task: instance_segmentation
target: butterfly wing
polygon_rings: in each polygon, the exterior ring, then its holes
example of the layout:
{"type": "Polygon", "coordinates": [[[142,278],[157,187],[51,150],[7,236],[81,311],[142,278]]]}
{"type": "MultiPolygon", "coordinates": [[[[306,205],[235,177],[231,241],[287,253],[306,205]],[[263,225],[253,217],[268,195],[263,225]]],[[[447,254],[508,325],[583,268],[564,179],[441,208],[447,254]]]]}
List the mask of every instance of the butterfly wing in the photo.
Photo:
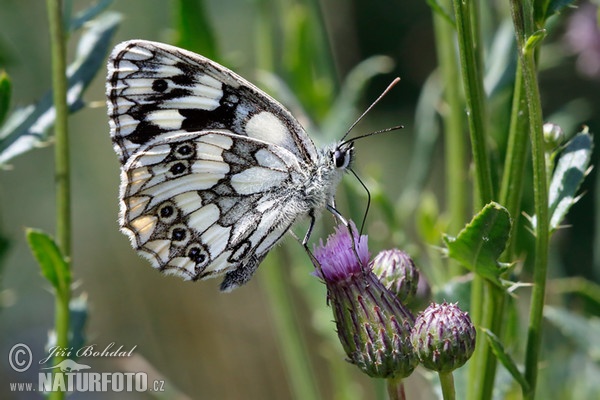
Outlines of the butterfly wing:
{"type": "Polygon", "coordinates": [[[305,163],[314,162],[317,158],[315,146],[301,126],[287,110],[275,100],[238,75],[214,62],[194,53],[165,44],[133,39],[115,46],[108,62],[107,99],[112,141],[123,165],[143,145],[161,137],[167,140],[173,132],[196,132],[214,129],[227,130],[235,134],[265,141],[283,147],[305,163]]]}
{"type": "Polygon", "coordinates": [[[225,131],[208,131],[202,132],[172,134],[168,143],[159,138],[139,148],[128,160],[122,169],[120,228],[129,236],[133,246],[157,268],[166,273],[176,274],[186,279],[196,280],[226,274],[221,290],[230,290],[248,281],[266,254],[289,228],[297,217],[307,212],[306,203],[299,196],[299,188],[307,179],[305,166],[285,148],[248,137],[236,135],[225,131]]]}

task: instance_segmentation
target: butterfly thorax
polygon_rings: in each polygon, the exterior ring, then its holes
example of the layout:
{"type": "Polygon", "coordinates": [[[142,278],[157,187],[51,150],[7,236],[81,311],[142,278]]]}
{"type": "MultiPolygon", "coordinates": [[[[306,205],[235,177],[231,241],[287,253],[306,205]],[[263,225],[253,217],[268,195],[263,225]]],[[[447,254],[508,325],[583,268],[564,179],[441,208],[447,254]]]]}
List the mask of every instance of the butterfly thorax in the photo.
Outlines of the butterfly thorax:
{"type": "Polygon", "coordinates": [[[346,144],[340,144],[338,143],[318,150],[318,159],[313,168],[313,170],[307,180],[305,193],[307,200],[311,203],[312,209],[322,210],[329,204],[333,205],[333,200],[337,187],[352,161],[353,149],[352,143],[346,144]]]}

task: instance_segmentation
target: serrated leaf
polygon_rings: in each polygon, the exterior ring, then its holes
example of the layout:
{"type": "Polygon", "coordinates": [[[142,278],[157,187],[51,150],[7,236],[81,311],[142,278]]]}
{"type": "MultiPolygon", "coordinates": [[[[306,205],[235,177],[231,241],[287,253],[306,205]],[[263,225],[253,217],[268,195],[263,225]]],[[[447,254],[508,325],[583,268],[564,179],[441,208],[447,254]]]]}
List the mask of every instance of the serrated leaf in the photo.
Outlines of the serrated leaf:
{"type": "MultiPolygon", "coordinates": [[[[106,55],[109,49],[112,37],[121,19],[120,15],[116,13],[105,13],[100,17],[87,24],[87,31],[81,36],[78,46],[75,60],[67,69],[68,85],[67,100],[70,112],[74,112],[82,108],[84,104],[82,98],[84,91],[90,83],[100,68],[104,68],[106,55]]],[[[35,106],[31,105],[13,112],[0,129],[0,165],[21,154],[44,144],[48,139],[48,129],[54,124],[55,112],[53,105],[52,91],[48,91],[35,106]]]]}
{"type": "Polygon", "coordinates": [[[0,126],[1,126],[8,112],[10,105],[10,101],[12,94],[12,87],[10,79],[7,73],[3,69],[0,72],[0,126]]]}
{"type": "Polygon", "coordinates": [[[581,349],[582,353],[587,354],[590,358],[596,362],[600,362],[600,342],[598,339],[600,336],[600,318],[594,317],[586,318],[576,314],[569,310],[550,306],[545,306],[544,311],[544,317],[557,327],[564,335],[572,340],[581,349]]]}
{"type": "Polygon", "coordinates": [[[470,270],[501,287],[503,287],[498,277],[506,270],[506,266],[498,261],[505,248],[510,235],[511,226],[512,222],[508,211],[498,203],[492,202],[485,206],[455,238],[445,235],[444,240],[448,250],[448,255],[470,270]]]}
{"type": "Polygon", "coordinates": [[[570,140],[565,149],[561,154],[552,177],[549,189],[550,230],[557,229],[571,207],[577,200],[576,195],[589,167],[593,146],[593,139],[586,129],[576,135],[570,140]]]}
{"type": "Polygon", "coordinates": [[[39,230],[31,229],[27,229],[26,234],[27,241],[32,252],[37,261],[40,266],[42,274],[52,285],[59,295],[63,295],[69,288],[71,280],[70,270],[68,264],[54,239],[47,234],[39,230]]]}
{"type": "Polygon", "coordinates": [[[175,45],[197,53],[214,60],[220,60],[215,35],[203,0],[176,0],[174,6],[174,23],[177,33],[177,37],[175,41],[175,45]]]}
{"type": "Polygon", "coordinates": [[[481,331],[485,334],[489,344],[493,352],[497,358],[518,383],[521,385],[523,393],[529,392],[530,386],[512,358],[505,350],[499,338],[492,332],[486,328],[482,328],[481,331]]]}

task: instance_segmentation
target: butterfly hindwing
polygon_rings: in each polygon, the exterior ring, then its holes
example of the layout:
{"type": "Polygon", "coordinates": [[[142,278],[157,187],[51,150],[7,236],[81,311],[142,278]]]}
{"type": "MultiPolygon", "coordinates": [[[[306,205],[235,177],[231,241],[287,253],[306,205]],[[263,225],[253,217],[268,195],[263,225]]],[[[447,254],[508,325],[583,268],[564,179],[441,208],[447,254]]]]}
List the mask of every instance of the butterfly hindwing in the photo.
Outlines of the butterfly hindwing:
{"type": "Polygon", "coordinates": [[[122,171],[121,204],[121,226],[130,238],[134,247],[162,271],[195,280],[227,273],[230,283],[247,280],[269,250],[289,228],[303,205],[294,189],[306,180],[305,167],[301,166],[288,150],[279,146],[222,131],[173,134],[166,142],[159,138],[142,147],[128,160],[122,171]]]}
{"type": "Polygon", "coordinates": [[[224,129],[240,135],[266,141],[284,147],[305,162],[316,160],[316,148],[301,126],[283,106],[250,83],[231,71],[199,55],[169,45],[139,40],[133,40],[117,45],[113,51],[108,63],[107,94],[112,140],[123,164],[142,145],[171,132],[194,132],[213,129],[224,129]]]}

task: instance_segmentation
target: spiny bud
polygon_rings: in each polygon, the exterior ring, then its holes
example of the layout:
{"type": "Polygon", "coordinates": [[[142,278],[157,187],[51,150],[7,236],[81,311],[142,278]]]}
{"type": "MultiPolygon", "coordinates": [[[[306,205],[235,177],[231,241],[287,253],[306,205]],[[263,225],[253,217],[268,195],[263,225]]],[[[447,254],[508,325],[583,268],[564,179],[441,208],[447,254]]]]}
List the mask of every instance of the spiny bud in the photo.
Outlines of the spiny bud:
{"type": "Polygon", "coordinates": [[[387,289],[394,293],[403,304],[410,302],[415,296],[417,292],[419,280],[419,274],[411,257],[406,253],[398,249],[383,250],[372,260],[372,268],[373,272],[379,279],[387,289]]]}
{"type": "Polygon", "coordinates": [[[328,290],[328,296],[333,312],[339,339],[350,361],[371,377],[386,378],[404,378],[412,373],[418,362],[410,341],[410,331],[414,322],[414,317],[400,302],[392,292],[388,291],[368,267],[369,255],[367,245],[367,237],[355,235],[356,227],[351,223],[349,227],[339,226],[334,234],[329,237],[325,246],[321,241],[319,246],[315,248],[314,255],[320,265],[315,272],[316,276],[322,279],[328,290]],[[354,233],[350,236],[349,229],[354,233]]]}
{"type": "Polygon", "coordinates": [[[476,336],[476,330],[467,313],[460,310],[456,304],[432,304],[418,316],[411,333],[411,342],[423,366],[429,369],[440,372],[450,372],[464,365],[471,356],[475,348],[476,336]]]}

